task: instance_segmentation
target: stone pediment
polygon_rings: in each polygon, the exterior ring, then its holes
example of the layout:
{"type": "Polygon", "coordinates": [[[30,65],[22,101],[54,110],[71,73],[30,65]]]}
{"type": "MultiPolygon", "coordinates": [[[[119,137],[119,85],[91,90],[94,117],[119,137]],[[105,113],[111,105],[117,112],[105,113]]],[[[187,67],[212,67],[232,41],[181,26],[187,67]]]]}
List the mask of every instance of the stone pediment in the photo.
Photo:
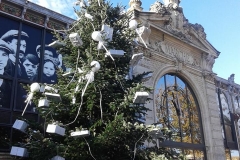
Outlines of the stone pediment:
{"type": "Polygon", "coordinates": [[[153,27],[182,41],[187,43],[192,46],[199,49],[203,52],[207,54],[211,55],[216,58],[219,54],[219,52],[210,44],[206,38],[206,33],[204,32],[204,28],[199,24],[192,24],[188,22],[183,13],[183,11],[179,4],[175,3],[169,3],[167,6],[157,1],[150,7],[150,12],[134,11],[134,17],[141,21],[143,25],[151,28],[153,27]]]}

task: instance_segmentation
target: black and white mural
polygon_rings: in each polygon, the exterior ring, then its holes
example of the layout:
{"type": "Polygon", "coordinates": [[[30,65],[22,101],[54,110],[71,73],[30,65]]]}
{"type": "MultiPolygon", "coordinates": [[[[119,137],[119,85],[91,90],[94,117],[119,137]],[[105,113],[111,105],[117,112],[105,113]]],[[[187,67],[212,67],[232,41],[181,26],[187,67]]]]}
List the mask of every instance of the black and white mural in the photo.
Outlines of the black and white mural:
{"type": "MultiPolygon", "coordinates": [[[[54,84],[58,82],[56,73],[59,68],[66,70],[66,69],[62,61],[62,55],[58,53],[55,49],[47,46],[54,41],[54,37],[52,33],[43,28],[38,27],[20,22],[15,21],[4,17],[0,17],[0,22],[4,22],[0,27],[0,109],[11,109],[14,105],[14,110],[23,110],[25,106],[25,101],[28,93],[23,86],[29,84],[33,82],[38,82],[50,84],[54,84]],[[12,88],[14,82],[14,89],[12,88]],[[13,100],[13,103],[10,101],[13,100]]],[[[27,108],[27,111],[35,112],[35,107],[33,104],[27,108]]]]}

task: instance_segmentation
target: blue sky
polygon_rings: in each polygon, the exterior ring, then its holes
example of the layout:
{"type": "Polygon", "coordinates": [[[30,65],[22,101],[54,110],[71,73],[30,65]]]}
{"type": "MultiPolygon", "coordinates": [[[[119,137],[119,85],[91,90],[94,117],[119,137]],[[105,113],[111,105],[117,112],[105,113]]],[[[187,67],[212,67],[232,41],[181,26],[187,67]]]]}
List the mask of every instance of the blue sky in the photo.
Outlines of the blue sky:
{"type": "MultiPolygon", "coordinates": [[[[183,9],[185,17],[189,20],[189,22],[194,24],[197,23],[201,24],[204,28],[207,35],[208,40],[217,50],[221,52],[214,65],[213,71],[220,77],[227,79],[233,72],[235,75],[235,83],[240,84],[240,8],[240,0],[218,1],[220,0],[183,0],[180,4],[183,9]]],[[[73,3],[77,0],[30,0],[33,2],[56,11],[63,14],[74,18],[75,16],[73,12],[73,3]]],[[[150,5],[154,3],[157,0],[142,0],[144,11],[149,11],[150,5]]],[[[118,2],[128,7],[129,0],[111,0],[111,1],[115,7],[118,2]]]]}

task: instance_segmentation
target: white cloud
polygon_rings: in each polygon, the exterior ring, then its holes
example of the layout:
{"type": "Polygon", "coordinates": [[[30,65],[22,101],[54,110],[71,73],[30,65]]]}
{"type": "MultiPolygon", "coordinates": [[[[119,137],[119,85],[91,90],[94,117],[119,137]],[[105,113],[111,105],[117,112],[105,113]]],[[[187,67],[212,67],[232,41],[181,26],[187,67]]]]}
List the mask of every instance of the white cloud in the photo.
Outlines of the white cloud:
{"type": "Polygon", "coordinates": [[[73,8],[74,4],[74,3],[76,0],[31,0],[32,2],[49,9],[59,13],[67,16],[72,18],[76,18],[76,14],[75,16],[73,8]]]}

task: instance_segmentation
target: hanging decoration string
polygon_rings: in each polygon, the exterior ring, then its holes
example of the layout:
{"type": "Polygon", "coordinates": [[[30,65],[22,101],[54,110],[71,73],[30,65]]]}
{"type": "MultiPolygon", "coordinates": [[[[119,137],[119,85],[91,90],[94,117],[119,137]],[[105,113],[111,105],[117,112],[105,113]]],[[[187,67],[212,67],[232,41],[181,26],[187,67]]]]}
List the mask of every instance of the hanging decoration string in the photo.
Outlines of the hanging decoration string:
{"type": "Polygon", "coordinates": [[[99,87],[100,97],[100,104],[101,118],[102,122],[103,121],[103,117],[102,104],[102,94],[100,89],[99,87]]]}
{"type": "Polygon", "coordinates": [[[68,87],[70,84],[74,79],[78,69],[78,65],[80,56],[80,51],[78,48],[78,53],[76,65],[74,74],[72,78],[65,88],[65,89],[68,88],[68,87]]]}
{"type": "Polygon", "coordinates": [[[90,154],[94,160],[96,160],[92,154],[90,146],[86,139],[83,137],[83,138],[88,146],[90,154]]]}
{"type": "Polygon", "coordinates": [[[93,80],[94,82],[94,73],[98,71],[100,69],[100,65],[99,62],[95,61],[92,61],[90,65],[92,66],[92,68],[89,74],[86,75],[87,80],[88,79],[84,89],[83,90],[81,96],[81,102],[76,116],[74,120],[71,122],[63,126],[66,126],[71,124],[75,122],[78,116],[79,116],[83,101],[83,97],[87,88],[90,82],[91,83],[93,80]]]}
{"type": "Polygon", "coordinates": [[[134,151],[134,155],[133,160],[135,159],[136,151],[137,151],[137,147],[136,147],[138,142],[143,138],[144,134],[140,137],[140,138],[135,144],[134,151]]]}
{"type": "Polygon", "coordinates": [[[37,83],[32,83],[30,87],[30,93],[28,95],[26,100],[25,101],[26,105],[22,113],[22,117],[23,116],[26,110],[29,103],[31,104],[31,101],[35,92],[39,92],[40,88],[40,85],[37,83]]]}

